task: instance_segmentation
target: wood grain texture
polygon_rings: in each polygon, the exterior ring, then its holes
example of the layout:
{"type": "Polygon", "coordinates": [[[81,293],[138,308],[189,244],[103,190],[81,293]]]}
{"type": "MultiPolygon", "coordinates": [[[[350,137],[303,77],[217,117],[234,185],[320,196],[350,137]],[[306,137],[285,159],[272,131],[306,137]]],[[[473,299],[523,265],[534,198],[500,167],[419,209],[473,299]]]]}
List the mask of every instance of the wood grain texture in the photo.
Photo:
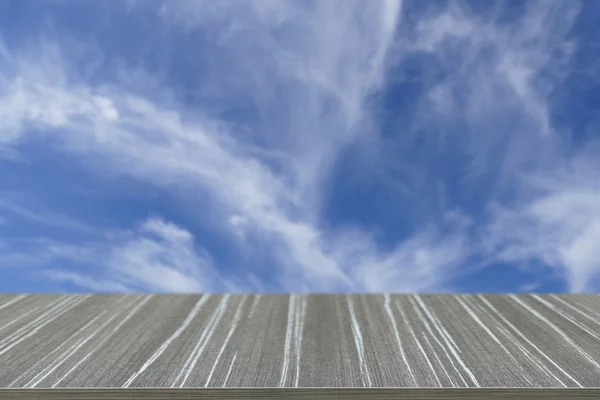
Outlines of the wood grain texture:
{"type": "Polygon", "coordinates": [[[600,389],[579,388],[557,389],[506,388],[502,389],[490,388],[446,388],[429,389],[423,388],[342,388],[249,388],[245,389],[231,388],[184,389],[144,388],[112,389],[91,389],[0,389],[0,399],[41,400],[169,400],[226,400],[249,399],[274,400],[361,400],[366,399],[377,400],[504,400],[597,400],[600,396],[600,389]]]}
{"type": "Polygon", "coordinates": [[[95,295],[0,295],[0,388],[295,388],[594,388],[600,386],[600,296],[592,295],[300,295],[201,294],[193,295],[95,295]]]}

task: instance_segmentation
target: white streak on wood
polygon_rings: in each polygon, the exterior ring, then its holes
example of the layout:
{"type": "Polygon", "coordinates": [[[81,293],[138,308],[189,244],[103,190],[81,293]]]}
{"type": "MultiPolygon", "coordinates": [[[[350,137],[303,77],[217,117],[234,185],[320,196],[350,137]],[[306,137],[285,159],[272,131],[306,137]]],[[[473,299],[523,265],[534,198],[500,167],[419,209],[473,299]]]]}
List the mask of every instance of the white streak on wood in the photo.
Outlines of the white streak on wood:
{"type": "Polygon", "coordinates": [[[21,327],[0,341],[0,350],[8,343],[14,340],[24,333],[29,331],[42,322],[49,318],[56,310],[72,301],[72,298],[66,297],[61,297],[56,300],[48,305],[45,312],[27,323],[27,324],[21,327]]]}
{"type": "MultiPolygon", "coordinates": [[[[478,297],[507,325],[520,337],[527,343],[531,346],[541,355],[555,367],[559,370],[579,387],[583,387],[584,386],[580,383],[555,362],[540,349],[523,334],[509,321],[483,296],[478,297]]],[[[554,377],[562,383],[559,378],[552,374],[554,377]]],[[[568,386],[563,383],[564,387],[568,386]]]]}
{"type": "Polygon", "coordinates": [[[508,296],[539,319],[547,324],[575,349],[589,361],[595,368],[600,370],[600,364],[585,351],[565,333],[558,327],[544,316],[528,305],[523,301],[514,295],[510,295],[508,296]]]}
{"type": "Polygon", "coordinates": [[[53,384],[53,388],[57,386],[73,372],[101,347],[109,339],[130,319],[154,296],[150,295],[148,296],[144,296],[143,300],[129,312],[121,322],[101,341],[93,348],[78,362],[61,377],[58,381],[53,384]]]}
{"type": "Polygon", "coordinates": [[[366,378],[366,387],[372,387],[372,382],[368,367],[366,363],[365,356],[365,351],[362,334],[360,328],[358,321],[356,317],[353,305],[351,298],[351,295],[348,295],[348,306],[352,322],[352,330],[356,348],[359,358],[360,367],[362,375],[363,381],[363,386],[365,386],[364,378],[366,378]]]}
{"type": "MultiPolygon", "coordinates": [[[[454,369],[458,374],[464,385],[468,387],[468,385],[466,381],[454,363],[453,357],[451,357],[446,348],[440,341],[435,334],[429,324],[426,318],[421,311],[418,305],[412,300],[413,296],[408,298],[419,318],[424,325],[426,329],[432,337],[442,350],[447,358],[454,369]]],[[[456,385],[450,376],[444,368],[445,372],[451,380],[453,385],[457,386],[456,385]]],[[[434,355],[438,353],[432,348],[434,355]]],[[[441,364],[442,366],[445,364],[441,364]]]]}
{"type": "MultiPolygon", "coordinates": [[[[539,358],[534,359],[535,355],[529,351],[526,347],[519,343],[518,339],[499,324],[495,324],[494,327],[500,331],[509,341],[519,349],[524,356],[528,359],[547,376],[553,378],[566,387],[564,383],[549,370],[539,358]]],[[[534,384],[527,375],[530,371],[526,369],[521,361],[517,359],[513,353],[509,351],[509,356],[522,373],[522,377],[531,385],[534,386],[534,384]]],[[[475,302],[470,303],[469,297],[465,297],[463,302],[468,303],[482,314],[488,314],[487,310],[475,302]]]]}
{"type": "Polygon", "coordinates": [[[307,296],[302,296],[301,300],[300,309],[297,314],[298,314],[296,336],[296,373],[294,386],[298,388],[300,374],[302,341],[303,337],[304,324],[307,305],[307,296]]]}
{"type": "MultiPolygon", "coordinates": [[[[436,380],[438,387],[442,386],[441,382],[438,377],[435,369],[423,347],[418,339],[418,338],[411,326],[409,320],[404,312],[404,311],[399,302],[395,302],[396,308],[400,311],[402,319],[405,323],[413,340],[415,340],[420,351],[426,361],[436,380]]],[[[417,384],[416,376],[415,378],[415,384],[417,384]]]]}
{"type": "Polygon", "coordinates": [[[224,296],[210,320],[195,348],[196,353],[188,368],[186,373],[180,385],[180,388],[184,386],[191,373],[195,367],[199,359],[210,339],[214,333],[219,323],[226,311],[228,302],[231,295],[228,294],[224,296]]]}
{"type": "Polygon", "coordinates": [[[250,311],[248,315],[248,317],[250,320],[253,316],[257,306],[260,300],[262,295],[261,294],[258,294],[254,295],[254,298],[250,311]]]}
{"type": "Polygon", "coordinates": [[[243,296],[241,300],[235,315],[234,316],[231,327],[225,340],[222,346],[212,367],[204,387],[208,387],[209,385],[215,370],[230,340],[238,326],[242,315],[243,307],[246,301],[246,296],[243,296]]]}
{"type": "MultiPolygon", "coordinates": [[[[25,372],[15,379],[9,384],[6,386],[11,387],[26,376],[37,367],[41,363],[52,357],[56,353],[62,351],[65,346],[69,343],[69,341],[96,321],[100,317],[98,316],[89,321],[89,322],[80,328],[66,339],[58,346],[54,348],[51,352],[47,354],[39,360],[25,372]]],[[[64,352],[59,358],[59,359],[65,356],[64,352]]],[[[29,381],[29,382],[34,381],[35,377],[29,381]]],[[[53,360],[50,365],[57,361],[53,360]]],[[[81,339],[75,343],[77,343],[84,339],[81,339]]],[[[28,383],[24,385],[27,386],[28,383]]],[[[38,374],[36,377],[40,375],[38,374]]],[[[43,369],[46,370],[47,368],[43,369]]]]}
{"type": "Polygon", "coordinates": [[[1,328],[0,327],[0,332],[4,331],[6,329],[12,325],[23,319],[33,312],[38,310],[39,308],[40,307],[36,307],[32,309],[31,309],[24,313],[20,315],[16,318],[7,323],[1,328]]]}
{"type": "Polygon", "coordinates": [[[209,295],[203,295],[190,312],[182,324],[153,354],[142,366],[139,370],[135,373],[124,383],[122,387],[129,387],[133,381],[158,359],[163,352],[167,349],[174,340],[178,338],[181,334],[191,323],[196,316],[198,312],[211,296],[209,295]]]}
{"type": "Polygon", "coordinates": [[[87,299],[90,296],[88,295],[83,298],[76,301],[60,311],[59,311],[50,318],[45,321],[39,325],[38,325],[28,333],[19,339],[15,341],[11,344],[7,346],[0,351],[0,355],[4,354],[25,340],[34,335],[41,330],[47,325],[52,322],[65,313],[71,309],[75,307],[87,299]]]}
{"type": "Polygon", "coordinates": [[[513,356],[510,352],[499,339],[481,320],[474,311],[470,308],[466,302],[461,299],[460,295],[457,295],[455,298],[460,305],[466,310],[469,315],[493,340],[510,356],[513,356]]]}
{"type": "Polygon", "coordinates": [[[600,338],[596,332],[591,330],[586,326],[581,323],[564,312],[557,307],[537,295],[532,295],[532,297],[552,310],[557,313],[562,317],[578,327],[597,340],[600,338]]]}
{"type": "Polygon", "coordinates": [[[469,376],[471,380],[477,388],[481,386],[474,375],[471,370],[462,359],[456,350],[460,350],[456,344],[452,339],[451,335],[444,328],[442,324],[433,314],[422,300],[419,295],[414,296],[432,322],[442,334],[442,337],[448,345],[450,350],[463,369],[469,376]],[[454,345],[452,347],[451,343],[454,345]]]}
{"type": "MultiPolygon", "coordinates": [[[[89,336],[86,338],[81,340],[73,346],[67,350],[67,352],[55,362],[55,364],[52,368],[52,364],[39,374],[35,377],[28,383],[29,387],[34,387],[41,382],[59,367],[67,360],[73,355],[83,346],[97,335],[103,329],[115,319],[117,315],[113,315],[98,328],[89,336]],[[38,378],[39,375],[45,371],[45,370],[49,370],[46,373],[38,378]]],[[[106,312],[102,312],[99,317],[95,318],[96,320],[106,312]]]]}
{"type": "Polygon", "coordinates": [[[17,297],[1,305],[0,306],[0,310],[1,310],[10,306],[21,300],[27,296],[26,294],[18,296],[17,297]]]}
{"type": "Polygon", "coordinates": [[[407,368],[413,384],[413,386],[417,386],[417,379],[413,372],[409,362],[408,362],[404,348],[401,340],[400,335],[395,317],[393,315],[392,309],[390,305],[391,303],[391,299],[389,294],[384,294],[384,307],[392,326],[394,333],[395,339],[401,354],[402,359],[404,364],[407,368]]]}
{"type": "MultiPolygon", "coordinates": [[[[555,295],[551,295],[551,297],[560,302],[564,304],[579,314],[583,316],[594,323],[600,325],[600,319],[596,318],[595,318],[584,312],[578,308],[561,299],[560,297],[555,295]]],[[[600,313],[595,312],[591,310],[584,305],[580,305],[582,308],[586,308],[587,310],[600,317],[600,313]]]]}
{"type": "Polygon", "coordinates": [[[233,368],[237,357],[237,351],[236,351],[230,364],[227,374],[223,383],[222,387],[225,387],[228,381],[233,368]]]}
{"type": "Polygon", "coordinates": [[[288,304],[288,312],[287,319],[285,340],[284,345],[284,355],[282,363],[282,371],[279,384],[279,387],[284,387],[286,382],[290,361],[291,343],[291,339],[293,332],[293,322],[295,307],[296,296],[290,294],[288,304]]]}

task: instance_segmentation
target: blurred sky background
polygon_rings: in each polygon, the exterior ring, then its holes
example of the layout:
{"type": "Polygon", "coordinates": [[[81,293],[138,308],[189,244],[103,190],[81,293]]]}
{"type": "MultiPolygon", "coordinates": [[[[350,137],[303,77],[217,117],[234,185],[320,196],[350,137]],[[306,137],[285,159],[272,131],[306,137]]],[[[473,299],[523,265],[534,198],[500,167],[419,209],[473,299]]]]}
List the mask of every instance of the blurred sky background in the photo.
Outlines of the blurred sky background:
{"type": "Polygon", "coordinates": [[[200,292],[598,292],[600,281],[600,1],[567,0],[516,1],[328,0],[134,0],[110,1],[62,0],[0,0],[0,292],[200,292]]]}

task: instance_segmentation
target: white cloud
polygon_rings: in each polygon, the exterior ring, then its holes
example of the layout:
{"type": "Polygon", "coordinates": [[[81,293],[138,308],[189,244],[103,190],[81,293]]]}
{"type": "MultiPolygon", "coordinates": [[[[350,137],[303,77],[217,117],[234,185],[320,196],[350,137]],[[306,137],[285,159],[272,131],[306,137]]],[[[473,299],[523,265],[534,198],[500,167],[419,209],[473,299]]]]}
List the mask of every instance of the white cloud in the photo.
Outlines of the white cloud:
{"type": "Polygon", "coordinates": [[[0,191],[0,211],[5,214],[5,218],[0,215],[1,220],[8,226],[15,224],[15,216],[23,220],[56,228],[61,228],[82,233],[93,234],[97,233],[97,229],[82,222],[69,217],[62,213],[53,212],[46,209],[41,205],[37,204],[30,198],[0,191]]]}
{"type": "Polygon", "coordinates": [[[502,191],[517,176],[524,171],[547,166],[548,161],[556,158],[560,140],[550,121],[551,104],[548,97],[561,82],[576,44],[569,37],[569,30],[573,27],[580,8],[580,3],[560,1],[531,1],[524,5],[524,10],[510,23],[500,23],[505,8],[498,7],[496,13],[485,16],[475,14],[455,2],[448,3],[448,7],[417,22],[414,34],[402,46],[407,57],[417,53],[431,54],[438,70],[443,71],[443,77],[426,83],[430,87],[422,102],[420,127],[433,124],[433,129],[427,131],[429,135],[439,137],[443,144],[442,150],[459,148],[468,158],[469,168],[465,177],[472,181],[495,181],[495,190],[502,191]],[[447,135],[447,126],[462,126],[458,132],[447,135]]]}
{"type": "MultiPolygon", "coordinates": [[[[339,151],[359,133],[357,129],[368,114],[362,104],[368,94],[382,83],[385,72],[385,55],[391,43],[401,2],[382,2],[343,2],[343,7],[321,2],[309,7],[302,3],[242,3],[248,9],[241,15],[222,3],[211,7],[212,18],[231,18],[222,44],[230,54],[239,54],[239,39],[259,47],[265,46],[269,53],[242,58],[235,65],[244,70],[223,71],[223,83],[238,73],[245,73],[235,82],[261,108],[276,100],[286,120],[275,124],[285,137],[270,138],[269,146],[286,154],[290,162],[284,170],[293,171],[293,176],[274,172],[262,159],[252,155],[247,143],[220,121],[211,120],[199,113],[192,119],[185,111],[109,86],[91,87],[79,79],[56,47],[41,50],[41,63],[32,54],[20,55],[18,74],[4,81],[1,104],[6,118],[1,130],[14,143],[29,134],[31,125],[43,135],[51,135],[59,147],[106,171],[128,175],[160,185],[179,185],[190,193],[200,189],[220,200],[222,218],[252,230],[254,235],[267,244],[278,267],[270,272],[288,290],[376,290],[384,285],[393,288],[393,281],[369,278],[370,263],[376,263],[377,275],[385,269],[395,270],[390,276],[403,283],[405,275],[428,275],[430,285],[442,279],[441,269],[457,258],[456,251],[438,250],[436,240],[417,238],[388,251],[379,251],[374,243],[362,246],[361,264],[344,256],[340,249],[346,246],[320,226],[317,199],[321,196],[324,180],[339,151]],[[288,93],[271,98],[264,87],[252,86],[264,80],[268,71],[276,71],[270,79],[288,93]],[[291,33],[282,40],[277,29],[287,24],[291,33]],[[50,74],[35,65],[54,65],[50,74]]],[[[137,282],[145,286],[174,290],[196,290],[200,288],[193,271],[206,269],[189,248],[191,239],[168,225],[160,225],[160,232],[178,236],[178,240],[140,238],[128,240],[110,254],[111,273],[123,284],[137,282]],[[156,261],[165,251],[170,255],[168,266],[156,261]]],[[[165,3],[166,10],[186,4],[165,3]]],[[[206,3],[193,3],[191,7],[207,7],[206,3]]],[[[199,20],[193,23],[206,23],[206,12],[199,20]]]]}
{"type": "Polygon", "coordinates": [[[572,161],[558,171],[549,172],[531,177],[522,183],[527,186],[527,196],[516,204],[509,207],[498,208],[495,212],[484,242],[485,249],[497,259],[511,262],[536,261],[556,269],[559,274],[564,277],[571,291],[576,292],[596,290],[600,289],[600,183],[597,178],[598,162],[593,159],[581,158],[572,161]]]}
{"type": "Polygon", "coordinates": [[[195,251],[192,234],[172,224],[156,219],[150,219],[141,226],[139,234],[114,247],[108,260],[113,269],[111,277],[119,282],[129,283],[154,290],[184,292],[194,292],[216,286],[212,281],[215,279],[212,263],[208,255],[201,255],[195,251]]]}
{"type": "MultiPolygon", "coordinates": [[[[55,281],[71,283],[84,290],[91,290],[96,292],[121,293],[132,292],[131,288],[125,285],[109,280],[105,280],[96,278],[92,278],[86,274],[77,272],[57,269],[58,270],[47,270],[40,273],[38,277],[55,281]]],[[[150,288],[155,290],[157,288],[150,288]]]]}
{"type": "Polygon", "coordinates": [[[116,120],[119,118],[119,114],[110,98],[102,96],[96,96],[94,99],[100,113],[103,118],[107,120],[116,120]]]}
{"type": "Polygon", "coordinates": [[[220,276],[214,266],[210,257],[196,242],[189,232],[173,224],[157,218],[150,218],[132,231],[105,232],[105,237],[93,240],[72,242],[44,239],[26,241],[27,250],[15,251],[5,241],[5,259],[3,265],[16,260],[22,266],[37,267],[51,266],[53,269],[46,269],[39,275],[47,279],[69,282],[90,290],[113,291],[196,292],[203,291],[235,290],[236,286],[220,276]]]}
{"type": "Polygon", "coordinates": [[[292,159],[289,166],[296,189],[304,197],[319,197],[320,187],[328,177],[328,171],[341,149],[364,131],[363,123],[369,116],[363,106],[366,96],[382,84],[386,70],[386,56],[391,47],[402,5],[402,1],[349,1],[309,2],[275,0],[262,2],[244,1],[202,2],[190,1],[162,3],[162,11],[166,21],[176,26],[210,32],[218,40],[218,49],[211,48],[216,71],[206,71],[214,80],[205,83],[223,98],[231,99],[240,98],[248,100],[259,113],[261,141],[290,155],[292,159]]]}
{"type": "Polygon", "coordinates": [[[372,292],[406,292],[441,291],[448,288],[449,280],[459,275],[470,253],[467,228],[463,223],[455,221],[450,225],[450,233],[442,234],[437,228],[431,227],[401,243],[391,252],[373,251],[378,245],[370,238],[359,233],[341,238],[336,248],[337,254],[344,264],[350,265],[351,276],[354,282],[360,282],[360,290],[372,292]]]}
{"type": "MultiPolygon", "coordinates": [[[[597,247],[592,240],[597,231],[597,191],[591,179],[576,187],[548,172],[567,158],[560,146],[563,139],[552,125],[549,95],[564,73],[574,46],[567,39],[579,8],[566,1],[529,2],[516,23],[501,25],[493,14],[488,21],[455,3],[421,19],[412,30],[403,28],[401,1],[190,1],[170,2],[130,1],[130,13],[146,7],[161,15],[164,24],[179,33],[206,34],[210,39],[189,56],[202,61],[190,89],[203,100],[191,107],[180,101],[182,88],[162,88],[159,78],[142,91],[137,90],[138,70],[123,68],[120,82],[93,85],[78,74],[77,57],[47,40],[17,51],[0,48],[7,66],[0,73],[0,156],[19,150],[19,143],[42,136],[95,171],[132,177],[162,187],[175,187],[189,201],[210,197],[198,210],[199,220],[210,218],[219,229],[229,229],[241,244],[266,252],[274,267],[266,272],[279,287],[290,291],[313,290],[433,290],[441,287],[473,253],[518,262],[534,258],[566,271],[574,291],[587,287],[599,266],[593,262],[597,247]],[[429,155],[454,152],[462,162],[467,158],[470,170],[459,175],[459,190],[499,202],[483,244],[473,241],[469,218],[445,220],[454,203],[438,177],[427,173],[432,157],[418,157],[414,163],[393,154],[392,164],[397,171],[406,171],[397,184],[414,198],[423,193],[434,193],[437,219],[418,214],[413,232],[393,245],[383,246],[362,229],[331,230],[322,220],[332,167],[349,144],[379,136],[369,97],[385,85],[390,62],[401,68],[406,60],[426,54],[444,74],[424,83],[425,90],[409,100],[420,105],[412,120],[399,128],[389,147],[411,153],[413,132],[434,136],[429,155]],[[522,202],[505,204],[501,195],[514,192],[514,185],[525,173],[548,178],[549,186],[533,195],[523,188],[517,192],[522,202]],[[214,109],[227,108],[231,103],[247,105],[253,122],[247,125],[220,119],[214,109]],[[472,183],[492,182],[489,193],[470,193],[472,183]],[[575,205],[583,214],[581,223],[570,218],[575,205]],[[447,133],[446,126],[459,126],[458,132],[447,133]]],[[[151,220],[120,242],[91,243],[92,254],[61,244],[63,256],[81,261],[96,258],[95,248],[111,248],[102,267],[98,285],[135,285],[158,290],[191,291],[230,285],[219,281],[209,256],[200,250],[191,233],[161,220],[151,220]]],[[[90,285],[90,275],[61,271],[60,279],[90,285]]],[[[373,164],[382,165],[381,150],[373,164]]]]}
{"type": "MultiPolygon", "coordinates": [[[[476,15],[456,2],[446,3],[447,7],[430,14],[416,23],[416,30],[399,46],[405,50],[399,60],[408,59],[416,53],[427,54],[443,74],[440,78],[424,82],[428,92],[422,97],[415,132],[433,137],[437,155],[456,154],[459,163],[468,160],[469,168],[452,185],[466,197],[475,195],[490,213],[487,225],[480,225],[470,242],[468,252],[485,259],[484,265],[500,261],[519,265],[536,261],[537,275],[556,273],[565,278],[571,291],[598,290],[600,243],[598,239],[598,184],[593,172],[598,169],[597,148],[585,154],[569,145],[572,141],[569,130],[552,125],[552,113],[559,107],[551,96],[563,87],[563,78],[571,72],[573,51],[587,43],[575,42],[571,33],[583,4],[575,1],[530,1],[513,21],[499,23],[507,8],[498,7],[493,14],[476,15]]],[[[431,158],[417,160],[428,168],[431,158]]],[[[430,194],[437,183],[432,178],[430,194]]],[[[538,281],[528,287],[538,287],[538,281]]]]}

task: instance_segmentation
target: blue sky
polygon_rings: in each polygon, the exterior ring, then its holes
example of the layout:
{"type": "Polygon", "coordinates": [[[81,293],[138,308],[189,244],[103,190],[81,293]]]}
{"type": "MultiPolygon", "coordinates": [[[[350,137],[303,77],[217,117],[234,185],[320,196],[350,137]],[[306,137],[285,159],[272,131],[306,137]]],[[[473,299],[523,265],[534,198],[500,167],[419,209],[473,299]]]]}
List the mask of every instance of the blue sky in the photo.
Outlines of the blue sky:
{"type": "Polygon", "coordinates": [[[116,2],[0,0],[0,291],[57,292],[69,291],[214,292],[232,291],[295,292],[597,292],[600,288],[600,30],[600,2],[568,0],[517,1],[273,0],[133,0],[116,2]]]}

